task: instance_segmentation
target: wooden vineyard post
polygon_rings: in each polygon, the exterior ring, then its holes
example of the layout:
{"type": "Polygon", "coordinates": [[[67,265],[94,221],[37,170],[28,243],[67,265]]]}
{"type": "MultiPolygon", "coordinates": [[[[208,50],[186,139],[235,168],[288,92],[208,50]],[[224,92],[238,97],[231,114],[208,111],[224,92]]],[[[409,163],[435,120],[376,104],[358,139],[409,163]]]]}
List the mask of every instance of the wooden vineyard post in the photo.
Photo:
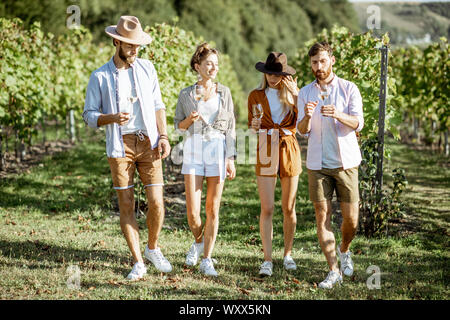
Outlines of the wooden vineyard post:
{"type": "Polygon", "coordinates": [[[387,79],[388,57],[388,48],[385,44],[380,48],[381,54],[381,65],[380,82],[379,105],[378,135],[378,147],[377,154],[378,152],[377,167],[376,177],[377,195],[380,202],[381,200],[381,196],[383,180],[383,169],[384,147],[385,121],[386,102],[387,88],[387,79]]]}
{"type": "Polygon", "coordinates": [[[74,110],[72,109],[70,110],[69,111],[69,127],[70,139],[71,143],[75,143],[76,141],[75,123],[74,110]]]}
{"type": "Polygon", "coordinates": [[[2,148],[3,150],[3,132],[1,124],[0,126],[0,171],[3,171],[5,168],[5,161],[4,154],[2,148]]]}

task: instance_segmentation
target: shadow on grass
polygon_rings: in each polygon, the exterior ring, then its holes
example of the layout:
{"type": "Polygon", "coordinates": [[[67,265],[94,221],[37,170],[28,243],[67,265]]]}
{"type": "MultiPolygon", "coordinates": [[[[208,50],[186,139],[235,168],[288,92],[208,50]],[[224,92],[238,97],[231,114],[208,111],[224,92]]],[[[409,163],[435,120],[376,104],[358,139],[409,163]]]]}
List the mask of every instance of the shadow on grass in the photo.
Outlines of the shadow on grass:
{"type": "Polygon", "coordinates": [[[43,167],[34,168],[31,172],[0,179],[0,201],[2,208],[14,208],[23,206],[40,210],[45,214],[51,213],[72,212],[76,210],[85,210],[96,204],[102,206],[109,203],[113,192],[109,176],[109,168],[105,157],[98,142],[90,144],[86,143],[82,144],[67,152],[62,152],[44,160],[43,167]]]}
{"type": "MultiPolygon", "coordinates": [[[[353,256],[355,271],[351,277],[344,276],[344,285],[330,291],[323,291],[329,298],[338,299],[365,299],[377,291],[380,299],[390,299],[405,296],[410,299],[444,299],[448,294],[442,289],[449,284],[449,276],[445,271],[449,261],[442,255],[435,255],[424,252],[398,254],[397,258],[380,258],[378,253],[353,256]],[[380,268],[381,290],[368,290],[367,281],[373,273],[366,270],[371,266],[376,266],[380,268]]],[[[316,260],[302,254],[296,260],[298,270],[286,272],[283,267],[283,262],[281,258],[274,259],[273,277],[267,278],[261,278],[258,274],[261,259],[254,257],[240,257],[238,262],[223,265],[217,264],[216,270],[229,278],[240,274],[248,280],[247,285],[253,284],[254,287],[275,287],[276,291],[291,286],[299,290],[303,289],[293,283],[306,282],[307,287],[312,289],[325,278],[329,270],[323,255],[319,255],[316,260]]],[[[216,257],[221,261],[236,261],[236,256],[223,254],[216,257]]]]}
{"type": "Polygon", "coordinates": [[[95,262],[95,268],[113,269],[115,273],[124,274],[129,270],[125,268],[113,267],[105,267],[98,263],[100,261],[107,263],[119,261],[128,261],[130,258],[122,255],[118,256],[112,252],[107,250],[89,249],[87,248],[79,249],[67,246],[67,247],[56,245],[39,240],[33,241],[29,240],[25,241],[12,241],[0,240],[0,254],[8,259],[15,259],[15,262],[9,262],[13,265],[20,267],[23,265],[23,261],[18,260],[25,260],[31,263],[29,269],[49,269],[48,263],[63,266],[69,262],[90,264],[95,262]]]}
{"type": "Polygon", "coordinates": [[[390,140],[389,144],[392,151],[392,156],[391,161],[388,162],[389,167],[400,167],[404,168],[408,181],[413,184],[417,184],[423,187],[431,188],[446,189],[450,188],[449,170],[450,164],[450,159],[442,155],[422,151],[414,150],[406,145],[396,143],[390,140]]]}

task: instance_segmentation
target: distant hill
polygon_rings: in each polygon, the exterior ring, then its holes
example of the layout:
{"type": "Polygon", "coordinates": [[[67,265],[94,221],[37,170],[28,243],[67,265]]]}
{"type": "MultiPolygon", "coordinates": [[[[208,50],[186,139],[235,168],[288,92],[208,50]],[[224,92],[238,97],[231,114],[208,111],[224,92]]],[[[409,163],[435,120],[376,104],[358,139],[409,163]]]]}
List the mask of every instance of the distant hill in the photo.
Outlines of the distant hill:
{"type": "Polygon", "coordinates": [[[382,3],[376,2],[374,3],[354,3],[354,8],[357,14],[362,31],[367,31],[367,19],[371,14],[367,14],[367,8],[371,5],[376,5],[380,7],[381,23],[381,29],[376,31],[377,35],[389,32],[392,44],[403,46],[411,44],[424,45],[432,41],[436,41],[443,36],[450,38],[450,2],[422,3],[415,2],[401,3],[382,3]]]}

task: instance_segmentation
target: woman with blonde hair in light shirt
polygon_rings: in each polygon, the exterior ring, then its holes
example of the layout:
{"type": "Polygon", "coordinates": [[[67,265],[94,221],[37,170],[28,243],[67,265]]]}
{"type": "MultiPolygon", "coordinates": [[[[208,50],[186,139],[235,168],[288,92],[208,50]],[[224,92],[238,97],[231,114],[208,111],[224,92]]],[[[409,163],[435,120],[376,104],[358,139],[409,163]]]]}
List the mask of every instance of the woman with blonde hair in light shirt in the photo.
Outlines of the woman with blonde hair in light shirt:
{"type": "Polygon", "coordinates": [[[186,256],[185,265],[192,266],[197,264],[199,258],[203,253],[203,259],[200,264],[200,271],[207,276],[217,276],[211,257],[218,230],[219,220],[219,210],[224,181],[226,176],[232,180],[235,176],[234,160],[236,155],[235,140],[235,122],[232,97],[229,88],[219,83],[214,81],[219,69],[219,54],[217,50],[210,47],[208,43],[204,43],[198,46],[191,60],[191,69],[198,74],[199,80],[195,84],[180,91],[174,119],[175,128],[185,132],[187,136],[184,142],[182,174],[184,174],[188,223],[195,239],[186,256]],[[207,185],[205,209],[206,213],[206,221],[203,226],[200,216],[202,189],[205,178],[207,185]]]}
{"type": "Polygon", "coordinates": [[[264,254],[264,261],[260,268],[259,274],[265,276],[271,276],[273,268],[272,255],[273,222],[275,186],[279,175],[281,184],[284,240],[284,256],[283,265],[286,270],[296,270],[296,265],[291,256],[296,225],[295,203],[298,183],[298,177],[301,172],[301,161],[300,148],[295,135],[296,131],[297,110],[296,103],[299,89],[296,82],[292,77],[295,73],[294,69],[287,64],[287,56],[283,53],[273,52],[268,55],[266,62],[258,62],[254,67],[263,74],[261,87],[251,92],[248,98],[248,126],[258,133],[258,141],[256,171],[258,189],[261,203],[260,223],[260,232],[264,254]]]}

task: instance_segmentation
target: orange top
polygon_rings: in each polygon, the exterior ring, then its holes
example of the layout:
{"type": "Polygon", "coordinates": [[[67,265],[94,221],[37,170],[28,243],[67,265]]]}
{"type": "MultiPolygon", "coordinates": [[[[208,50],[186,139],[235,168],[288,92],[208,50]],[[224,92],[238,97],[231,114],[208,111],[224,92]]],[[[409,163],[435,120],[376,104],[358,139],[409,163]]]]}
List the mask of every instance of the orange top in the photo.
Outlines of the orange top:
{"type": "Polygon", "coordinates": [[[282,178],[296,176],[302,172],[300,147],[296,138],[297,109],[294,105],[293,111],[287,114],[280,124],[276,124],[273,122],[269,103],[264,90],[255,89],[251,92],[248,98],[248,126],[250,129],[253,116],[252,111],[252,105],[257,104],[261,104],[263,108],[263,116],[261,120],[261,129],[266,129],[266,133],[259,133],[258,137],[257,154],[257,162],[255,168],[257,176],[268,176],[275,177],[278,175],[282,178]],[[267,134],[269,129],[278,129],[279,138],[273,141],[273,137],[267,134]],[[293,135],[286,135],[282,129],[289,130],[293,135]],[[272,148],[276,142],[278,147],[272,148]]]}
{"type": "Polygon", "coordinates": [[[270,107],[267,97],[264,90],[256,89],[250,93],[248,100],[248,126],[250,129],[253,116],[252,105],[257,104],[261,104],[264,112],[261,121],[261,129],[278,129],[280,136],[284,136],[285,134],[281,128],[291,131],[294,136],[296,132],[297,115],[298,111],[294,105],[293,112],[288,113],[279,125],[273,122],[271,114],[270,107]]]}

